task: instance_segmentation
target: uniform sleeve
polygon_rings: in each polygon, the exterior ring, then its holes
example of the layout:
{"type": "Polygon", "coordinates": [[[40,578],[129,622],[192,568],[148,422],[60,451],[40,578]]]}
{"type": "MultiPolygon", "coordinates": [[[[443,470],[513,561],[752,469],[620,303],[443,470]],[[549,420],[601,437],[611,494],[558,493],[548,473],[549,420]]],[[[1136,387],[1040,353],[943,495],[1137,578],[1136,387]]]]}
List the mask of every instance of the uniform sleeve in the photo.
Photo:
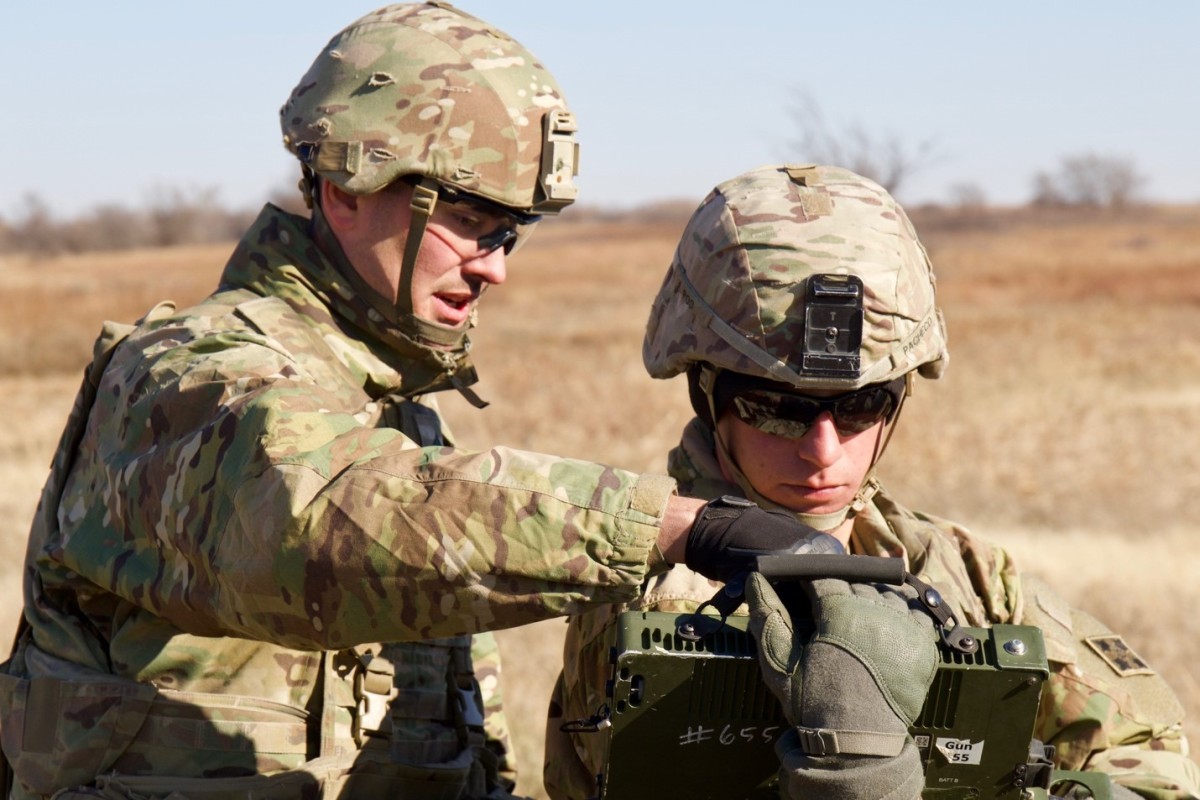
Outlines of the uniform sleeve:
{"type": "Polygon", "coordinates": [[[194,337],[167,327],[149,332],[113,357],[60,505],[61,540],[50,544],[45,555],[115,594],[194,634],[241,636],[301,649],[335,649],[370,641],[412,641],[498,629],[632,598],[645,577],[673,481],[584,462],[499,447],[477,453],[446,447],[421,448],[396,430],[365,425],[359,410],[367,399],[358,386],[315,379],[265,337],[239,330],[194,337]]]}
{"type": "Polygon", "coordinates": [[[1045,583],[1030,576],[1023,578],[1024,608],[1020,624],[1038,625],[1043,631],[1052,673],[1044,688],[1034,736],[1055,747],[1055,764],[1062,769],[1103,771],[1138,796],[1158,800],[1200,798],[1200,772],[1188,756],[1188,743],[1182,731],[1183,709],[1175,695],[1158,674],[1116,634],[1090,615],[1072,608],[1045,583]]]}

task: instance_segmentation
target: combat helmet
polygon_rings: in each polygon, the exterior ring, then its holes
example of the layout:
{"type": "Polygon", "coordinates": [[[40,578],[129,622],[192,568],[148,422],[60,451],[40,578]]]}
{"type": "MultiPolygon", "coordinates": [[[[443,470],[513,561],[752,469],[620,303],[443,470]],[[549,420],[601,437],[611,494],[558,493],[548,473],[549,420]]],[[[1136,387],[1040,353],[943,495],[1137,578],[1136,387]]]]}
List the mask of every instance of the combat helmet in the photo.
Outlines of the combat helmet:
{"type": "Polygon", "coordinates": [[[944,323],[936,304],[934,277],[928,257],[904,211],[881,186],[846,169],[824,166],[765,166],[718,185],[692,214],[653,306],[644,340],[643,360],[654,378],[671,378],[698,363],[808,389],[843,391],[890,380],[913,371],[932,379],[940,376],[948,359],[944,323]],[[839,303],[845,303],[844,324],[826,324],[839,303]],[[815,276],[829,276],[824,291],[815,276]]]}
{"type": "Polygon", "coordinates": [[[371,194],[403,178],[414,184],[413,213],[402,270],[399,315],[412,336],[443,350],[465,347],[465,335],[454,336],[412,316],[409,282],[427,222],[439,198],[449,196],[495,206],[528,227],[544,214],[556,214],[575,200],[578,153],[575,121],[554,78],[531,52],[500,30],[443,2],[387,5],[353,22],[330,40],[279,110],[284,146],[300,160],[305,177],[301,187],[311,200],[314,174],[353,195],[371,194]]]}
{"type": "Polygon", "coordinates": [[[904,388],[896,408],[911,389],[911,376],[940,377],[948,361],[944,321],[936,303],[934,275],[926,253],[904,211],[881,185],[845,169],[812,164],[761,167],[715,187],[690,218],[653,306],[643,344],[643,361],[652,378],[668,378],[687,372],[696,413],[712,427],[721,410],[718,400],[722,376],[782,385],[800,392],[838,393],[901,380],[904,388]]]}
{"type": "Polygon", "coordinates": [[[527,214],[556,213],[575,200],[576,126],[555,80],[535,56],[508,35],[444,2],[388,5],[351,23],[326,45],[279,112],[285,146],[316,173],[352,194],[371,194],[404,175],[422,176],[527,214]]]}

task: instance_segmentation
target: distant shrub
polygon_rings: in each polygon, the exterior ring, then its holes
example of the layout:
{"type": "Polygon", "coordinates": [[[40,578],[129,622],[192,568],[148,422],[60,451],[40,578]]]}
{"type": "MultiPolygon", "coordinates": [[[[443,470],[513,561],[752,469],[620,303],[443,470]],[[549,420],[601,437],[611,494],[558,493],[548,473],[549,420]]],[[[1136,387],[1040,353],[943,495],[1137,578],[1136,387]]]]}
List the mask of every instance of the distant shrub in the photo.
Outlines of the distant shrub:
{"type": "Polygon", "coordinates": [[[179,189],[163,189],[154,191],[145,207],[138,209],[112,203],[100,205],[81,215],[68,219],[57,219],[42,198],[34,193],[25,194],[19,215],[12,221],[0,221],[0,253],[23,253],[39,257],[76,253],[207,243],[236,239],[253,219],[253,212],[226,209],[218,203],[216,189],[186,191],[179,189]]]}
{"type": "Polygon", "coordinates": [[[1102,208],[1123,208],[1135,203],[1145,180],[1130,158],[1089,154],[1063,157],[1056,172],[1036,172],[1033,181],[1032,205],[1045,207],[1066,206],[1102,208]]]}

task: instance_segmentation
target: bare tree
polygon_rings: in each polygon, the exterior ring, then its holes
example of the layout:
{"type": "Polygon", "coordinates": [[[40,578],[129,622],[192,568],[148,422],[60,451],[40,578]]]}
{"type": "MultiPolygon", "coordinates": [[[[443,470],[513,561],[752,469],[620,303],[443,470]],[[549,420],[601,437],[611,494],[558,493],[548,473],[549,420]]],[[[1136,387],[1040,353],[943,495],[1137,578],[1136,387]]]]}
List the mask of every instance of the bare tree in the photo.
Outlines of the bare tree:
{"type": "Polygon", "coordinates": [[[788,149],[802,160],[843,166],[875,181],[894,194],[916,174],[938,160],[937,148],[933,139],[910,143],[898,135],[887,131],[871,132],[857,120],[836,128],[828,123],[818,103],[808,91],[797,91],[790,110],[797,132],[796,137],[788,142],[788,149]]]}
{"type": "Polygon", "coordinates": [[[1032,204],[1042,206],[1079,206],[1105,208],[1124,208],[1134,203],[1145,181],[1130,158],[1092,154],[1091,153],[1063,157],[1056,172],[1039,172],[1034,175],[1032,204]]]}
{"type": "Polygon", "coordinates": [[[116,203],[102,203],[87,214],[65,225],[65,235],[71,250],[78,252],[132,249],[154,241],[156,232],[146,213],[132,210],[116,203]]]}
{"type": "Polygon", "coordinates": [[[151,192],[147,206],[148,217],[154,236],[153,244],[164,246],[221,241],[236,238],[254,216],[225,210],[218,201],[218,189],[212,187],[186,190],[158,187],[151,192]]]}
{"type": "Polygon", "coordinates": [[[27,192],[22,199],[22,210],[20,216],[13,226],[11,239],[14,249],[38,256],[49,256],[63,251],[64,247],[61,237],[61,230],[54,220],[49,208],[41,196],[33,192],[27,192]]]}
{"type": "Polygon", "coordinates": [[[1055,176],[1045,171],[1038,171],[1033,178],[1033,195],[1030,203],[1035,206],[1047,207],[1064,206],[1068,204],[1059,186],[1055,176]]]}
{"type": "Polygon", "coordinates": [[[970,213],[981,213],[987,209],[987,196],[984,190],[979,184],[972,182],[958,182],[948,189],[953,206],[961,212],[970,213]]]}
{"type": "Polygon", "coordinates": [[[40,196],[33,192],[25,194],[19,213],[10,221],[0,220],[0,252],[25,252],[39,257],[67,253],[227,241],[237,239],[254,218],[252,211],[226,209],[218,201],[216,188],[184,190],[160,187],[149,193],[145,208],[133,209],[114,203],[100,204],[87,213],[65,220],[56,219],[40,196]]]}

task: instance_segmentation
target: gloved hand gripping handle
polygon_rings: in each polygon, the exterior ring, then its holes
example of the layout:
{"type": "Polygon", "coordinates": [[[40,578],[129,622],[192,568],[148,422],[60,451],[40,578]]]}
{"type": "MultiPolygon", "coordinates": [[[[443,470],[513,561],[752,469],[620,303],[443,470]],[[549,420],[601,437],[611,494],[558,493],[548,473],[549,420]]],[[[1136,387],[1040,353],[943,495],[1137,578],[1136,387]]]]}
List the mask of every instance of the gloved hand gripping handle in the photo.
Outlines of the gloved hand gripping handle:
{"type": "Polygon", "coordinates": [[[773,554],[757,556],[755,569],[774,583],[831,578],[851,582],[899,585],[907,584],[915,590],[922,604],[937,622],[942,639],[950,647],[964,653],[975,653],[979,647],[978,641],[961,628],[936,589],[907,572],[902,559],[886,557],[804,553],[800,554],[773,554]]]}

